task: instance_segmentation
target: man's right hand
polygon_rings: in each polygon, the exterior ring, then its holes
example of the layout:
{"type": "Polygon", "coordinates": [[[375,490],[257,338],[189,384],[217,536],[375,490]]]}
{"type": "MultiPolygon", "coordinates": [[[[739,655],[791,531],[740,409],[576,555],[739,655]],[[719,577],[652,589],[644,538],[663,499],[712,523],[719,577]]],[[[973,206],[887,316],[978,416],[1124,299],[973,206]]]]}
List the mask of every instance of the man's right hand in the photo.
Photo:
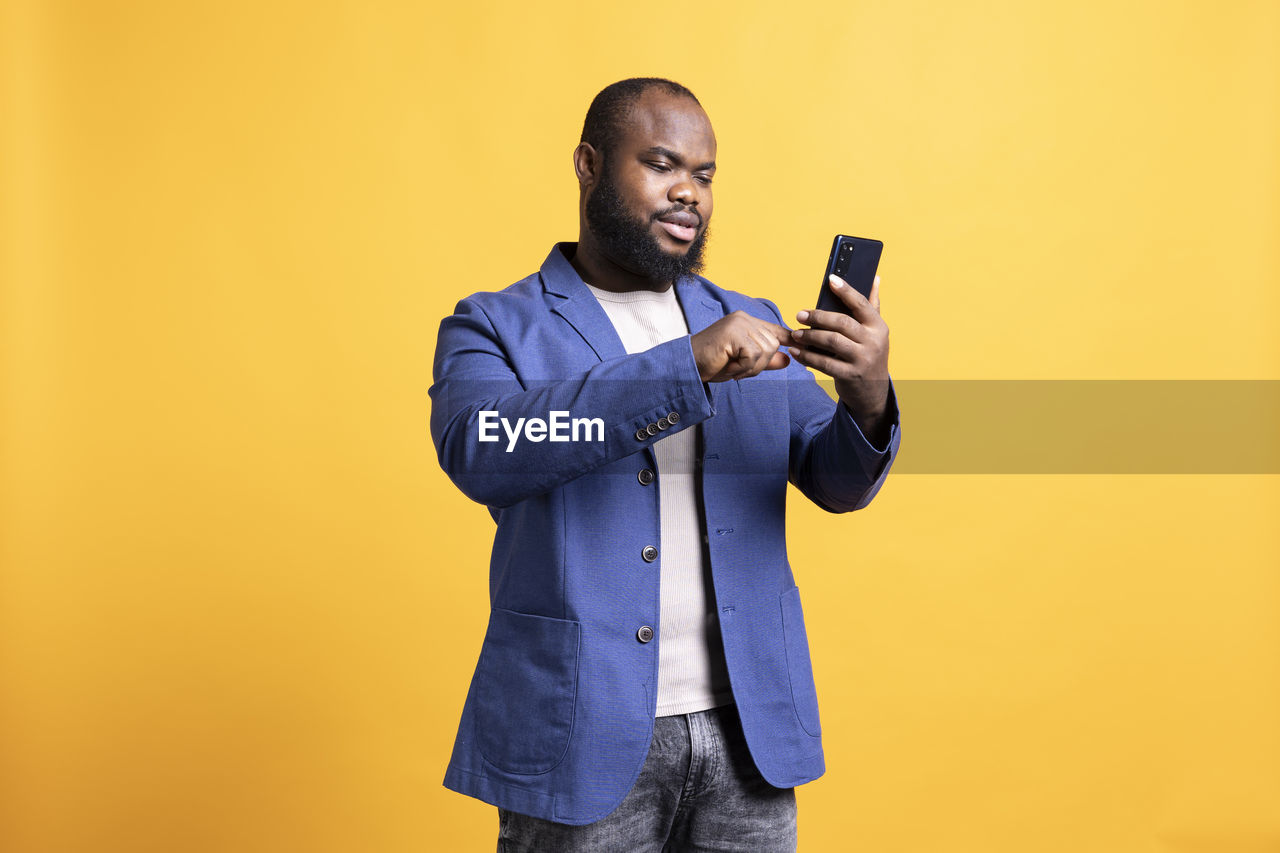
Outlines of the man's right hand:
{"type": "Polygon", "coordinates": [[[692,351],[703,382],[717,382],[754,376],[764,370],[781,369],[789,363],[789,357],[779,350],[779,346],[790,346],[793,342],[790,331],[782,326],[759,319],[739,310],[722,318],[707,328],[691,336],[692,351]]]}

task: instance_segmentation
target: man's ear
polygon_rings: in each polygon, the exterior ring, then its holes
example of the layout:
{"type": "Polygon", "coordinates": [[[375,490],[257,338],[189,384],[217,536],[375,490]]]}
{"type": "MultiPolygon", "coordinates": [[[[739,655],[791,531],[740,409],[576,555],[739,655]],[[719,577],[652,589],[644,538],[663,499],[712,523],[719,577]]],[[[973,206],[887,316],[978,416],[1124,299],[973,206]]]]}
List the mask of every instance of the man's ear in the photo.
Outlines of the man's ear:
{"type": "Polygon", "coordinates": [[[575,148],[573,156],[575,172],[580,185],[584,188],[591,186],[598,180],[603,164],[601,155],[590,143],[582,142],[575,148]]]}

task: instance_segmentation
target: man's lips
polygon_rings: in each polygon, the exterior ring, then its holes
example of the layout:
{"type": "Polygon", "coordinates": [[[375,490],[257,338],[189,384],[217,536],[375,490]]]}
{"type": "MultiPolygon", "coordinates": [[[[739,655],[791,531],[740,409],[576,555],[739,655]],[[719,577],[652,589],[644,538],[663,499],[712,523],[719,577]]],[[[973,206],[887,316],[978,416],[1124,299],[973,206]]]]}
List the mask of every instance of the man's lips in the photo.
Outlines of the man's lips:
{"type": "Polygon", "coordinates": [[[700,217],[695,213],[688,211],[676,211],[661,215],[658,219],[659,224],[673,237],[683,242],[690,242],[696,237],[698,228],[701,223],[700,217]]]}

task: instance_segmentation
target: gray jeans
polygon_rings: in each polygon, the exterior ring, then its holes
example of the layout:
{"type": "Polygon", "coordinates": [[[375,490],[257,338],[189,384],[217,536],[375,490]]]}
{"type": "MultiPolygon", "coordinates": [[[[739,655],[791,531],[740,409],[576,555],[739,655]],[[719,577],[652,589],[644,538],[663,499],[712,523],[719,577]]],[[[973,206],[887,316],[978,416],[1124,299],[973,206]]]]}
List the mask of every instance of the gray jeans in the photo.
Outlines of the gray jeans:
{"type": "Polygon", "coordinates": [[[583,826],[570,826],[499,809],[498,853],[711,853],[795,853],[797,841],[795,789],[779,789],[768,784],[759,774],[749,754],[734,705],[692,714],[656,718],[651,748],[635,785],[616,810],[599,821],[583,826]]]}

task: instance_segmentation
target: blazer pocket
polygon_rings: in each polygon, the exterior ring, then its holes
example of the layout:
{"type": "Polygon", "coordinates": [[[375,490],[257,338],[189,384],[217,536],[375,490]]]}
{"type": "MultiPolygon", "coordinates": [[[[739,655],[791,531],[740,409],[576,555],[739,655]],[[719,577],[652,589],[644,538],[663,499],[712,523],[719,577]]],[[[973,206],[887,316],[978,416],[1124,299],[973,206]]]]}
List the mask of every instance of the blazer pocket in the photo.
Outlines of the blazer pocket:
{"type": "Polygon", "coordinates": [[[497,609],[492,611],[475,676],[475,735],[479,750],[488,762],[511,773],[536,774],[550,771],[563,760],[571,735],[576,697],[580,635],[580,623],[497,609]]]}
{"type": "Polygon", "coordinates": [[[794,587],[780,596],[786,656],[794,706],[800,724],[809,735],[817,738],[821,733],[815,685],[813,676],[809,649],[798,587],[794,587]]]}

